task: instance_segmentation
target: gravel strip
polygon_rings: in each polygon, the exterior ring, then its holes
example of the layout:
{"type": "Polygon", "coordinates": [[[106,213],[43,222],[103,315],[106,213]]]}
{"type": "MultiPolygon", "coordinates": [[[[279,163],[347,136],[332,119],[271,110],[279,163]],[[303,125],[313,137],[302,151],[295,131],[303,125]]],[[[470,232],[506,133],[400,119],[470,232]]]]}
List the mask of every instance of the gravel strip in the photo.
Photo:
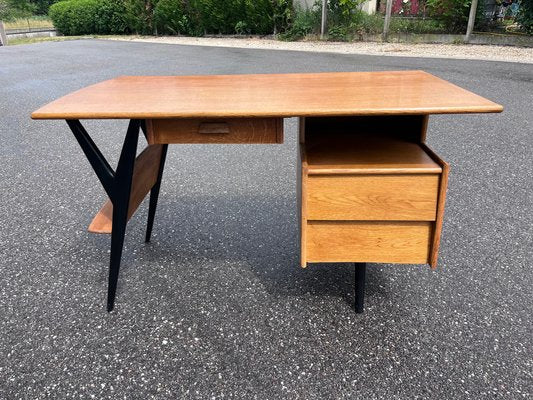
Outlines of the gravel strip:
{"type": "Polygon", "coordinates": [[[298,42],[286,42],[269,39],[251,38],[241,38],[179,37],[129,37],[114,37],[109,39],[186,45],[209,46],[277,50],[285,50],[315,52],[326,52],[342,54],[357,54],[414,57],[443,58],[486,60],[526,63],[533,63],[533,48],[528,48],[505,46],[475,45],[423,44],[363,42],[344,43],[338,42],[304,41],[298,42]]]}

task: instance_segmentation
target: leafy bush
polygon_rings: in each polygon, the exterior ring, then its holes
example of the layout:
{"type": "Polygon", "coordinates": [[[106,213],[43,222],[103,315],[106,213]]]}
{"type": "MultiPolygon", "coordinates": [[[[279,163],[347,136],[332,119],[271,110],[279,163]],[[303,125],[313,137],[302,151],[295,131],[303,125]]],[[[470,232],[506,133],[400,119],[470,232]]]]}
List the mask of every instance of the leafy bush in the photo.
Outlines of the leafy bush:
{"type": "Polygon", "coordinates": [[[370,15],[360,10],[359,6],[365,0],[330,0],[328,3],[328,39],[338,41],[349,41],[361,36],[364,33],[374,33],[378,25],[382,31],[383,21],[381,15],[370,15]]]}
{"type": "Polygon", "coordinates": [[[159,0],[154,11],[154,24],[158,34],[178,34],[193,35],[196,33],[186,12],[186,10],[182,0],[159,0]]]}
{"type": "Polygon", "coordinates": [[[124,33],[128,31],[124,15],[125,10],[124,3],[120,0],[97,0],[98,5],[96,13],[95,30],[95,34],[117,34],[124,33]]]}
{"type": "Polygon", "coordinates": [[[36,6],[28,0],[0,0],[0,20],[11,21],[18,18],[27,18],[33,15],[36,9],[36,6]]]}
{"type": "Polygon", "coordinates": [[[198,14],[200,18],[200,26],[203,31],[207,33],[224,34],[233,33],[236,24],[240,21],[246,20],[245,13],[245,6],[242,1],[236,0],[228,0],[224,2],[213,0],[193,0],[191,6],[198,14]]]}
{"type": "Polygon", "coordinates": [[[22,18],[34,15],[46,15],[50,5],[59,0],[0,0],[0,20],[11,20],[17,18],[22,18]]]}
{"type": "Polygon", "coordinates": [[[117,0],[65,0],[51,5],[49,11],[49,15],[57,29],[65,35],[100,34],[124,33],[126,30],[126,25],[124,17],[125,11],[123,3],[117,0]]]}
{"type": "Polygon", "coordinates": [[[384,20],[382,15],[376,13],[371,15],[365,14],[363,15],[358,24],[357,28],[359,32],[367,33],[372,34],[382,34],[384,25],[384,20]]]}
{"type": "Polygon", "coordinates": [[[50,6],[59,0],[32,0],[32,2],[35,6],[36,7],[35,12],[35,14],[40,15],[47,15],[50,6]]]}
{"type": "Polygon", "coordinates": [[[362,12],[358,7],[365,0],[328,0],[328,24],[332,27],[348,26],[352,24],[355,20],[359,19],[362,12]]]}
{"type": "Polygon", "coordinates": [[[427,0],[426,5],[432,17],[440,21],[448,32],[464,32],[467,25],[471,1],[472,0],[427,0]]]}
{"type": "Polygon", "coordinates": [[[273,0],[273,33],[277,34],[281,32],[285,32],[289,27],[291,21],[294,16],[293,0],[273,0]]]}
{"type": "MultiPolygon", "coordinates": [[[[427,0],[426,4],[430,17],[440,23],[440,30],[436,30],[443,33],[465,33],[467,26],[472,0],[427,0]]],[[[482,29],[486,28],[487,22],[485,15],[485,7],[486,5],[484,1],[479,0],[478,3],[475,19],[475,26],[482,29]]]]}
{"type": "Polygon", "coordinates": [[[114,0],[117,1],[123,1],[125,12],[124,19],[129,31],[140,34],[151,34],[155,33],[154,20],[154,14],[157,2],[157,0],[114,0]]]}
{"type": "Polygon", "coordinates": [[[294,10],[293,20],[288,22],[286,32],[281,33],[279,37],[283,40],[296,40],[301,39],[309,34],[316,33],[320,30],[321,16],[321,11],[316,3],[312,8],[307,9],[297,6],[294,10]]]}
{"type": "MultiPolygon", "coordinates": [[[[354,22],[360,18],[361,12],[357,7],[365,0],[329,0],[327,4],[327,8],[328,35],[331,40],[350,40],[353,29],[354,22]]],[[[320,32],[321,20],[322,0],[316,0],[312,7],[308,9],[303,8],[299,6],[295,7],[292,20],[287,24],[288,28],[280,37],[281,39],[290,40],[300,39],[310,34],[316,34],[320,32]]]]}
{"type": "Polygon", "coordinates": [[[0,21],[10,21],[18,17],[16,11],[8,0],[0,0],[0,21]]]}
{"type": "Polygon", "coordinates": [[[527,33],[533,34],[533,0],[521,0],[519,12],[517,17],[517,21],[522,29],[527,33]]]}
{"type": "Polygon", "coordinates": [[[292,0],[158,0],[151,0],[125,0],[127,9],[127,21],[132,31],[144,33],[183,34],[191,35],[214,34],[267,34],[284,31],[292,14],[292,0]],[[154,1],[156,5],[152,8],[154,1]]]}
{"type": "Polygon", "coordinates": [[[224,1],[216,0],[195,0],[190,1],[191,7],[199,16],[199,22],[201,27],[206,33],[225,34],[241,33],[268,34],[274,32],[275,22],[275,9],[282,17],[285,11],[283,4],[289,5],[287,1],[282,2],[275,0],[228,0],[224,1]]]}

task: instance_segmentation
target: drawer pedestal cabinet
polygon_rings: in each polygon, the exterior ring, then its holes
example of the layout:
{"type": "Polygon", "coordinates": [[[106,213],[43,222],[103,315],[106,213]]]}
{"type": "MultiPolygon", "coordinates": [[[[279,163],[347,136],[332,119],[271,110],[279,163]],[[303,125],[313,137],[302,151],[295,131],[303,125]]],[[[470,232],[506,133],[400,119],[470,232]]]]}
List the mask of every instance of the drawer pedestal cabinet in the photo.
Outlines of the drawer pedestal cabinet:
{"type": "Polygon", "coordinates": [[[111,248],[107,308],[110,312],[114,305],[126,225],[146,195],[150,192],[146,241],[150,241],[166,157],[168,144],[277,144],[283,142],[283,117],[299,117],[299,163],[298,180],[300,212],[301,266],[316,262],[356,263],[356,312],[363,312],[366,263],[412,263],[436,266],[443,218],[449,166],[425,144],[428,115],[438,114],[502,112],[501,106],[422,71],[397,72],[145,77],[121,77],[90,86],[65,96],[32,113],[33,119],[65,119],[100,181],[109,198],[88,226],[90,232],[111,234],[111,248]],[[110,166],[81,123],[81,119],[130,119],[117,167],[110,166]],[[137,144],[142,130],[148,145],[137,157],[137,144]]]}
{"type": "Polygon", "coordinates": [[[449,166],[424,144],[427,116],[383,116],[382,117],[300,118],[300,127],[301,235],[301,264],[303,268],[310,262],[356,262],[362,280],[358,285],[356,310],[362,313],[363,305],[365,263],[382,263],[429,264],[436,268],[445,201],[449,166]]]}

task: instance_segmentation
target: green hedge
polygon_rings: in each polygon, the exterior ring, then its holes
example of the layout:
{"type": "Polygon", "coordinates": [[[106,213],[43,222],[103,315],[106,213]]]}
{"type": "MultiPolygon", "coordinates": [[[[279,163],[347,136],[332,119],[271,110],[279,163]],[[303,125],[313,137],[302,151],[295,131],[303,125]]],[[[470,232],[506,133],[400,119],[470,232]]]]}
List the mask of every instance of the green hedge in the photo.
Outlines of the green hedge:
{"type": "Polygon", "coordinates": [[[57,29],[65,35],[74,35],[94,33],[103,34],[132,32],[144,34],[179,34],[192,35],[215,34],[270,34],[284,31],[288,26],[292,13],[292,0],[97,0],[63,0],[50,7],[49,14],[57,29]]]}
{"type": "Polygon", "coordinates": [[[198,35],[206,33],[213,34],[269,34],[275,32],[280,4],[288,8],[292,6],[292,1],[279,0],[159,0],[154,11],[154,24],[158,34],[181,34],[198,35]]]}
{"type": "Polygon", "coordinates": [[[533,34],[533,0],[522,0],[520,4],[519,12],[517,20],[521,27],[526,33],[533,34]]]}
{"type": "Polygon", "coordinates": [[[153,14],[154,18],[154,23],[159,34],[181,34],[190,35],[194,33],[194,29],[188,16],[182,0],[159,0],[153,14]]]}
{"type": "Polygon", "coordinates": [[[53,22],[55,27],[64,35],[101,34],[112,34],[123,33],[127,31],[127,27],[125,19],[125,10],[124,3],[119,0],[64,0],[50,6],[49,15],[53,22]]]}

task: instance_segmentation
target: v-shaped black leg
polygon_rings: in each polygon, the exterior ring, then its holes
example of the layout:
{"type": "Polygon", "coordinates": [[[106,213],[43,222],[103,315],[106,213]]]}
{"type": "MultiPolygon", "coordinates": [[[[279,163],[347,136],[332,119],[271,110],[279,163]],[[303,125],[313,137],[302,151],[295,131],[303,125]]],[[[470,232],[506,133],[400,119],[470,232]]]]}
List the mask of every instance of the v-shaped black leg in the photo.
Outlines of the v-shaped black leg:
{"type": "Polygon", "coordinates": [[[81,124],[79,120],[67,120],[68,124],[108,195],[113,205],[111,240],[111,250],[108,288],[107,311],[113,310],[119,272],[129,209],[130,198],[139,132],[141,125],[141,120],[131,120],[129,124],[119,161],[115,173],[111,168],[97,147],[81,124]]]}
{"type": "Polygon", "coordinates": [[[128,129],[116,171],[115,178],[115,192],[111,200],[113,204],[113,214],[110,263],[108,288],[107,311],[113,311],[116,292],[126,227],[128,219],[128,212],[134,167],[138,140],[140,124],[139,120],[131,120],[128,129]]]}

